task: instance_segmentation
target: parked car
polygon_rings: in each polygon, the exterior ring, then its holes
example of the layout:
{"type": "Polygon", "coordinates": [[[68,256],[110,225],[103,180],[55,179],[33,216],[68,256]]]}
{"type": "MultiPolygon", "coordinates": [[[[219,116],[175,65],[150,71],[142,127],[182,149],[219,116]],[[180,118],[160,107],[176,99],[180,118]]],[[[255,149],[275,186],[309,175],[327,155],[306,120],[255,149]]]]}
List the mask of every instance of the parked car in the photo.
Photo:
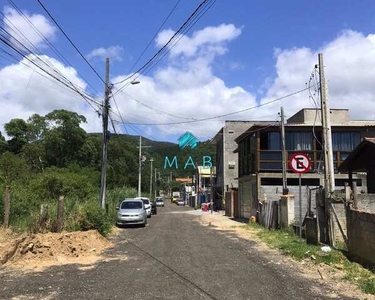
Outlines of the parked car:
{"type": "Polygon", "coordinates": [[[183,206],[185,205],[185,201],[182,199],[178,199],[177,204],[179,207],[180,205],[183,206]]]}
{"type": "Polygon", "coordinates": [[[151,203],[149,199],[150,198],[142,197],[137,197],[133,199],[135,199],[142,200],[144,204],[147,214],[147,217],[150,218],[151,218],[152,213],[151,208],[151,203]]]}
{"type": "Polygon", "coordinates": [[[164,202],[163,198],[159,197],[161,198],[156,198],[156,204],[157,206],[161,206],[164,207],[164,202]]]}
{"type": "Polygon", "coordinates": [[[150,201],[151,205],[151,213],[155,215],[157,214],[157,205],[155,200],[151,200],[153,201],[150,201]]]}
{"type": "Polygon", "coordinates": [[[118,208],[117,217],[117,224],[118,226],[122,225],[131,224],[138,224],[144,226],[146,226],[147,222],[147,212],[146,212],[144,204],[142,200],[130,198],[126,198],[128,199],[123,200],[118,208]]]}

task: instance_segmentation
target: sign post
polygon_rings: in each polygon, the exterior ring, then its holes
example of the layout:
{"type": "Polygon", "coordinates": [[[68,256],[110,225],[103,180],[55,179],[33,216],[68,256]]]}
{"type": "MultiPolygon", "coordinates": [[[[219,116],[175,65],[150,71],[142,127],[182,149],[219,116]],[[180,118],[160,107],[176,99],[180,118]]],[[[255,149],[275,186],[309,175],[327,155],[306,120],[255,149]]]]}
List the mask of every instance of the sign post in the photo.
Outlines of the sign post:
{"type": "Polygon", "coordinates": [[[300,237],[302,237],[302,222],[303,224],[302,217],[302,197],[301,184],[302,186],[301,178],[301,174],[305,173],[310,170],[311,163],[310,159],[306,154],[302,153],[295,153],[290,159],[289,163],[290,167],[294,173],[298,173],[299,175],[299,228],[300,226],[299,233],[300,237]]]}

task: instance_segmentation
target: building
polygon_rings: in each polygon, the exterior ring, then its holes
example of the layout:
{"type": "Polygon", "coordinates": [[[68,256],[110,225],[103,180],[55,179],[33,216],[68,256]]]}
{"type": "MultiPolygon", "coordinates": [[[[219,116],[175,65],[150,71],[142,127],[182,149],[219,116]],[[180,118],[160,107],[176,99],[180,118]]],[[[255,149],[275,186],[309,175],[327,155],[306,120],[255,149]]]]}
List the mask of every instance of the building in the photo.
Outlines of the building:
{"type": "Polygon", "coordinates": [[[186,202],[184,203],[188,203],[190,198],[191,197],[195,196],[194,177],[192,178],[189,177],[185,178],[177,178],[175,179],[176,181],[181,183],[181,187],[180,189],[182,194],[181,195],[182,199],[186,202]]]}
{"type": "Polygon", "coordinates": [[[199,207],[201,203],[210,202],[211,198],[211,195],[213,191],[213,184],[215,180],[216,174],[216,167],[212,167],[198,166],[197,168],[197,172],[195,185],[195,189],[197,197],[196,198],[196,203],[192,206],[199,207]]]}
{"type": "MultiPolygon", "coordinates": [[[[247,218],[258,213],[260,203],[270,201],[279,200],[282,190],[282,159],[280,123],[253,123],[246,131],[235,139],[239,147],[234,151],[238,153],[238,177],[239,187],[238,194],[240,214],[242,218],[247,218]]],[[[287,120],[285,125],[286,139],[286,155],[287,162],[293,154],[300,152],[307,154],[311,161],[311,169],[302,176],[303,199],[307,198],[308,191],[307,187],[315,187],[324,184],[324,166],[322,148],[322,134],[320,116],[320,110],[314,109],[303,109],[287,120]]],[[[348,179],[348,174],[338,173],[338,168],[365,136],[375,137],[375,121],[350,121],[348,109],[330,109],[332,136],[333,155],[335,170],[335,187],[342,187],[348,179]]],[[[290,193],[298,196],[298,174],[292,173],[288,165],[287,170],[287,182],[290,193]]],[[[358,188],[367,190],[366,176],[361,173],[353,173],[352,178],[357,181],[358,188]]],[[[304,216],[307,209],[307,201],[305,200],[302,207],[304,216]]],[[[296,199],[295,206],[295,212],[299,211],[299,204],[296,199]]],[[[296,212],[295,219],[299,218],[296,212]]]]}
{"type": "Polygon", "coordinates": [[[255,122],[245,121],[225,121],[225,124],[213,138],[211,143],[216,145],[216,168],[217,172],[214,187],[215,194],[214,201],[217,208],[222,209],[222,206],[225,193],[230,190],[238,188],[238,154],[234,150],[238,147],[234,140],[255,122]]]}
{"type": "Polygon", "coordinates": [[[353,176],[353,172],[358,171],[366,172],[367,176],[367,192],[370,194],[375,194],[375,138],[365,137],[362,141],[352,152],[340,166],[339,171],[349,173],[349,183],[351,184],[353,176]]]}

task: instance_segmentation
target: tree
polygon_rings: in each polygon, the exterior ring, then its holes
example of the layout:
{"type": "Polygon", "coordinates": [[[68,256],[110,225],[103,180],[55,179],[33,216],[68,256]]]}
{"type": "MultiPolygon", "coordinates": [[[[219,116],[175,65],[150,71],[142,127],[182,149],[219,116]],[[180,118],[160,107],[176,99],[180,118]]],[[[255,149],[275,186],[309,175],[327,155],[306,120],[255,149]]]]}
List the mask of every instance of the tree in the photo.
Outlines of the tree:
{"type": "Polygon", "coordinates": [[[0,154],[1,154],[8,150],[8,144],[3,136],[1,132],[0,133],[0,154]]]}
{"type": "Polygon", "coordinates": [[[0,174],[5,184],[10,184],[17,179],[21,177],[22,177],[23,174],[28,173],[28,167],[24,159],[10,152],[6,152],[0,155],[0,174]]]}
{"type": "Polygon", "coordinates": [[[8,142],[9,147],[10,151],[16,154],[20,153],[21,150],[23,145],[24,145],[28,142],[27,138],[28,132],[28,126],[26,122],[22,119],[19,119],[15,118],[17,119],[12,119],[10,122],[5,124],[4,127],[7,134],[11,138],[8,142]]]}
{"type": "Polygon", "coordinates": [[[47,125],[46,118],[37,114],[33,114],[27,121],[28,129],[27,134],[27,138],[28,142],[32,142],[41,140],[42,139],[47,128],[47,125]]]}
{"type": "Polygon", "coordinates": [[[79,151],[83,145],[87,136],[85,131],[80,126],[81,123],[86,122],[85,117],[74,112],[63,110],[55,110],[45,116],[46,121],[48,122],[46,131],[44,135],[44,140],[46,152],[46,160],[49,165],[54,165],[60,167],[66,166],[70,163],[76,161],[78,156],[79,151]]]}

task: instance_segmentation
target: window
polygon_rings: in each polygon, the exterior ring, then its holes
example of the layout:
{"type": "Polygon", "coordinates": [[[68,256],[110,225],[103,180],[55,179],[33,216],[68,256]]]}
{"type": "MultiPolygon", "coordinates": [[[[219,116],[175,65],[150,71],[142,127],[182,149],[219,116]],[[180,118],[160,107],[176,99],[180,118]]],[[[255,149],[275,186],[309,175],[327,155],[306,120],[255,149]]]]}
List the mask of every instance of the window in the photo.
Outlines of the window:
{"type": "Polygon", "coordinates": [[[352,151],[360,142],[360,133],[358,132],[333,132],[332,135],[332,143],[333,151],[352,151]]]}
{"type": "Polygon", "coordinates": [[[121,208],[122,209],[141,209],[142,207],[142,203],[139,201],[126,201],[122,203],[121,208]]]}
{"type": "Polygon", "coordinates": [[[286,135],[286,149],[289,150],[312,150],[312,143],[313,139],[312,132],[287,132],[286,135]]]}
{"type": "MultiPolygon", "coordinates": [[[[239,145],[239,176],[242,176],[251,174],[254,170],[254,156],[253,152],[255,147],[254,136],[250,136],[252,137],[249,137],[245,140],[241,141],[239,145]]],[[[230,164],[232,163],[230,161],[228,164],[230,169],[231,168],[230,164]]],[[[233,164],[233,168],[235,168],[235,164],[233,164]]]]}
{"type": "Polygon", "coordinates": [[[233,130],[229,130],[228,133],[229,135],[233,135],[234,133],[234,131],[233,130]]]}
{"type": "Polygon", "coordinates": [[[281,142],[280,133],[278,132],[271,132],[269,133],[268,134],[268,150],[281,150],[281,142]]]}

